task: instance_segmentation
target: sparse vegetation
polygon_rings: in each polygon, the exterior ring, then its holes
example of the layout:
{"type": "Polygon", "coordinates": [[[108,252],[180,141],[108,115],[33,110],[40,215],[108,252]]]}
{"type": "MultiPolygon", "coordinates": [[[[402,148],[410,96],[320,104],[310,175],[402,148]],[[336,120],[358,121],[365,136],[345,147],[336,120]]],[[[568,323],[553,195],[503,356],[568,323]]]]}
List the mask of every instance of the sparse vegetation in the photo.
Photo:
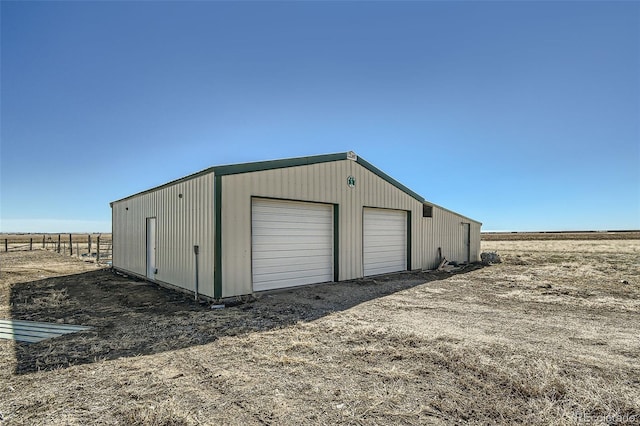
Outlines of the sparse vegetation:
{"type": "Polygon", "coordinates": [[[473,267],[459,273],[409,273],[298,289],[262,296],[258,300],[215,311],[194,303],[186,296],[112,274],[91,264],[45,251],[0,253],[0,318],[61,321],[93,326],[92,330],[30,345],[0,340],[0,411],[7,424],[140,424],[163,425],[216,424],[426,424],[474,423],[531,424],[640,423],[640,240],[631,240],[483,241],[483,250],[499,252],[504,263],[487,267],[473,267]]]}

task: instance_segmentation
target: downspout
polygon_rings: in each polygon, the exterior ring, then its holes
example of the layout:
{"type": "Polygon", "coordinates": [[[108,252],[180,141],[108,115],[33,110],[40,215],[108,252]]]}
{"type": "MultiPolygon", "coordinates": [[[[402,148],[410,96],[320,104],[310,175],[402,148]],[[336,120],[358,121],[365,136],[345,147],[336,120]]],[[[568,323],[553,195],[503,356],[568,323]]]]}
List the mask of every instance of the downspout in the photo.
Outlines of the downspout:
{"type": "Polygon", "coordinates": [[[194,245],[195,263],[195,292],[194,290],[195,296],[195,300],[198,301],[199,295],[199,264],[198,259],[199,251],[199,247],[198,245],[194,245]]]}

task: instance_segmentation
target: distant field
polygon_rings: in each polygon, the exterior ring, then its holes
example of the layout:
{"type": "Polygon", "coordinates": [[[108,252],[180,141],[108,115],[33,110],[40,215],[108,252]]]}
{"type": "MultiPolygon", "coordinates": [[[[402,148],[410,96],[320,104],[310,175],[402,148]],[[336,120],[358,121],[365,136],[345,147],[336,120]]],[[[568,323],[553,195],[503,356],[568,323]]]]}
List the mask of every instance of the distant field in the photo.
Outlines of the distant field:
{"type": "Polygon", "coordinates": [[[594,231],[572,232],[483,232],[481,235],[481,241],[504,241],[527,240],[617,240],[640,239],[640,230],[634,230],[632,231],[594,231]]]}
{"type": "MultiPolygon", "coordinates": [[[[50,241],[57,241],[59,234],[61,237],[61,241],[65,241],[68,242],[69,238],[69,233],[0,233],[0,241],[3,245],[6,238],[9,244],[25,244],[30,242],[30,239],[33,239],[34,246],[38,241],[41,246],[44,237],[45,242],[50,241]]],[[[93,242],[99,235],[102,241],[111,241],[112,233],[73,233],[72,238],[73,242],[84,243],[88,243],[88,237],[90,234],[93,242]]]]}
{"type": "MultiPolygon", "coordinates": [[[[640,230],[635,230],[631,231],[595,231],[573,232],[483,232],[480,238],[484,241],[530,240],[609,240],[640,239],[640,230]]],[[[47,233],[0,233],[0,241],[7,239],[9,244],[28,243],[31,238],[35,242],[42,242],[44,235],[45,241],[57,241],[58,235],[61,235],[61,240],[68,241],[69,234],[47,233]]],[[[97,236],[100,236],[102,241],[110,241],[112,237],[112,233],[74,233],[72,236],[73,242],[87,243],[89,234],[94,241],[97,236]]]]}
{"type": "Polygon", "coordinates": [[[45,250],[58,252],[65,255],[70,255],[90,261],[100,261],[105,262],[111,260],[112,242],[112,237],[111,233],[75,234],[71,234],[71,244],[70,246],[69,234],[57,234],[13,233],[11,234],[5,233],[0,235],[0,252],[13,252],[36,251],[45,250]]]}
{"type": "Polygon", "coordinates": [[[63,424],[180,425],[224,424],[229,425],[347,424],[351,425],[500,424],[575,425],[640,423],[640,240],[482,241],[483,251],[498,251],[504,262],[493,266],[471,266],[458,273],[412,272],[301,288],[257,296],[257,300],[216,309],[194,303],[190,297],[113,273],[94,264],[45,250],[0,252],[0,318],[56,322],[92,326],[90,330],[32,344],[0,340],[0,411],[7,425],[63,424]]]}

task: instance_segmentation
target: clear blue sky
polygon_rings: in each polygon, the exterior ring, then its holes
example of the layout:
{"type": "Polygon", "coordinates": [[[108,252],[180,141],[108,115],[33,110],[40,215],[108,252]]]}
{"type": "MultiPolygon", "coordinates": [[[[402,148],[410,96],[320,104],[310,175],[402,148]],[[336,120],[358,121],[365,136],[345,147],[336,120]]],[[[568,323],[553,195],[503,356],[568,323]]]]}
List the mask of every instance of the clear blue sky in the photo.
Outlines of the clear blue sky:
{"type": "Polygon", "coordinates": [[[352,150],[432,202],[482,221],[484,230],[640,229],[640,2],[237,2],[1,2],[1,182],[0,231],[55,232],[111,230],[109,202],[210,166],[352,150]]]}

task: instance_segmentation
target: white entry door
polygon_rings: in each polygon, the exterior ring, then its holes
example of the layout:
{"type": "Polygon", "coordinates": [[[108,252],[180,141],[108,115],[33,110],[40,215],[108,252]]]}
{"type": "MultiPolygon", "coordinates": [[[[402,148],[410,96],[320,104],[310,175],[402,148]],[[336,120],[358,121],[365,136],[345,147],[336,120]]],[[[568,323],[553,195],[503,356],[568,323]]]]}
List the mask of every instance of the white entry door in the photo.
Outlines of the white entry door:
{"type": "Polygon", "coordinates": [[[363,215],[363,262],[364,276],[381,274],[406,270],[407,266],[407,211],[376,208],[364,208],[363,215]]]}
{"type": "Polygon", "coordinates": [[[156,263],[156,218],[146,218],[146,265],[147,263],[146,274],[147,278],[151,279],[155,279],[156,263]]]}
{"type": "Polygon", "coordinates": [[[333,206],[325,204],[254,198],[252,202],[252,265],[253,291],[259,291],[316,283],[333,281],[333,206]]]}

